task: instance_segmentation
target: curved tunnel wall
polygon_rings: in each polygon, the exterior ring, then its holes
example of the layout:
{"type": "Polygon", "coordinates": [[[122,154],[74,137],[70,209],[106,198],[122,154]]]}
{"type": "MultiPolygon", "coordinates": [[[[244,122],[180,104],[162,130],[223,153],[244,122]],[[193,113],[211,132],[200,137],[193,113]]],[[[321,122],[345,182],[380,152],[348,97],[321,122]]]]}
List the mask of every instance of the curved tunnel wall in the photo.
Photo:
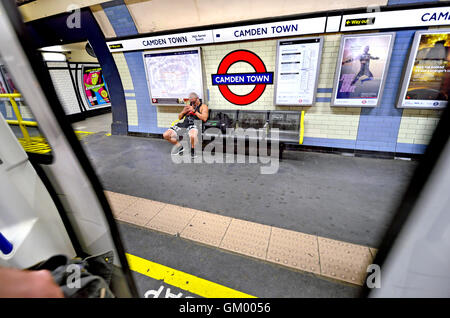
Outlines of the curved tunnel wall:
{"type": "Polygon", "coordinates": [[[33,21],[26,24],[27,28],[35,42],[35,47],[38,48],[69,43],[79,42],[88,40],[94,50],[98,60],[101,65],[103,70],[103,74],[108,85],[111,98],[111,104],[113,119],[111,128],[113,133],[122,135],[127,133],[127,113],[125,105],[125,97],[121,79],[115,62],[107,47],[103,33],[89,8],[80,9],[80,28],[68,28],[67,21],[70,17],[70,13],[65,13],[47,18],[33,21]]]}
{"type": "MultiPolygon", "coordinates": [[[[338,53],[341,34],[324,34],[324,46],[316,103],[313,107],[273,106],[273,87],[268,87],[259,100],[245,108],[247,109],[267,109],[306,110],[304,145],[356,150],[363,150],[396,153],[419,154],[423,153],[441,114],[440,110],[397,109],[395,105],[402,74],[403,67],[408,55],[415,31],[425,28],[416,28],[397,31],[386,82],[380,106],[376,108],[361,107],[357,108],[336,108],[330,107],[336,61],[338,53]]],[[[128,132],[161,134],[177,116],[180,109],[176,107],[151,106],[146,82],[145,71],[141,52],[127,52],[123,53],[112,53],[119,70],[124,88],[128,115],[128,132]]],[[[235,108],[236,106],[228,103],[218,92],[217,87],[212,87],[210,77],[217,69],[217,65],[225,54],[237,48],[244,48],[254,51],[264,60],[268,68],[275,68],[276,39],[270,39],[235,43],[207,45],[203,46],[203,60],[205,69],[210,108],[235,108]]],[[[135,24],[125,2],[121,0],[101,4],[105,14],[118,37],[139,34],[135,24]]],[[[388,5],[422,2],[423,1],[389,1],[388,5]]]]}

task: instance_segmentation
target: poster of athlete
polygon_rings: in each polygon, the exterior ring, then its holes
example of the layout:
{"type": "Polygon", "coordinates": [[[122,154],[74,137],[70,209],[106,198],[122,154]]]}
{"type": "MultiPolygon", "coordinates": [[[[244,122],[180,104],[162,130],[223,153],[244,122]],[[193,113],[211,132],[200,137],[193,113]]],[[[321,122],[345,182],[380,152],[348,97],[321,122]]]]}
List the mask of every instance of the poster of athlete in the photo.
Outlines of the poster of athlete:
{"type": "Polygon", "coordinates": [[[378,106],[381,99],[384,83],[389,64],[395,33],[373,33],[371,34],[349,35],[342,36],[336,69],[336,75],[333,88],[332,106],[374,107],[378,106]]]}
{"type": "Polygon", "coordinates": [[[110,103],[108,90],[103,77],[101,68],[89,68],[83,67],[83,83],[86,96],[89,103],[91,107],[109,104],[110,103]]]}
{"type": "Polygon", "coordinates": [[[443,108],[447,106],[448,94],[450,87],[450,30],[429,31],[420,31],[416,32],[407,66],[402,84],[397,107],[404,108],[435,109],[443,108]]]}

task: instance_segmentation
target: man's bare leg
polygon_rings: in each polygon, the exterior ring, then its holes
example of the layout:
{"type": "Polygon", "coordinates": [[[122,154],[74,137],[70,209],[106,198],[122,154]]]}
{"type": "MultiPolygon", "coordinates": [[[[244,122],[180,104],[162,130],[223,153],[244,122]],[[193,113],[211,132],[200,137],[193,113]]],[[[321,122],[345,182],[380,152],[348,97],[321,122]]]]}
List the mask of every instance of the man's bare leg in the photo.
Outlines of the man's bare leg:
{"type": "Polygon", "coordinates": [[[177,134],[173,130],[169,129],[167,131],[163,133],[163,138],[173,144],[179,146],[181,146],[177,138],[177,134]]]}
{"type": "Polygon", "coordinates": [[[189,134],[191,146],[191,156],[194,156],[195,153],[194,152],[195,145],[197,144],[198,140],[198,130],[194,128],[194,129],[189,130],[189,134]]]}
{"type": "Polygon", "coordinates": [[[179,141],[178,140],[176,132],[170,129],[169,129],[163,134],[163,138],[168,141],[174,145],[175,145],[171,152],[172,155],[181,155],[183,152],[183,147],[179,141]]]}

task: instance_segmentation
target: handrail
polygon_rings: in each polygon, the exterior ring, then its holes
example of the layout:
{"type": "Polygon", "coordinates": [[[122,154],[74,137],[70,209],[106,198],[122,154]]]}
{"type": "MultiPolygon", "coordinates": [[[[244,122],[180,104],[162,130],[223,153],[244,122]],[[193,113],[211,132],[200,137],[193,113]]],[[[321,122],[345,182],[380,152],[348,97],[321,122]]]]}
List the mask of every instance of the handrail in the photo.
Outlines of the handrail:
{"type": "Polygon", "coordinates": [[[15,98],[20,98],[22,94],[18,93],[9,93],[5,94],[0,94],[0,98],[9,98],[12,107],[14,112],[17,119],[17,122],[20,128],[24,138],[27,143],[30,143],[31,141],[29,134],[25,126],[24,122],[17,104],[15,100],[15,98]]]}
{"type": "Polygon", "coordinates": [[[2,93],[1,95],[0,93],[0,98],[20,98],[22,97],[20,93],[2,93]]]}
{"type": "MultiPolygon", "coordinates": [[[[36,127],[38,126],[37,122],[31,121],[22,121],[22,124],[26,126],[36,127]]],[[[19,124],[18,120],[6,120],[6,122],[10,125],[19,125],[19,124]]]]}
{"type": "Polygon", "coordinates": [[[300,133],[299,144],[303,144],[304,134],[304,117],[305,111],[303,110],[301,111],[300,128],[300,133]]]}

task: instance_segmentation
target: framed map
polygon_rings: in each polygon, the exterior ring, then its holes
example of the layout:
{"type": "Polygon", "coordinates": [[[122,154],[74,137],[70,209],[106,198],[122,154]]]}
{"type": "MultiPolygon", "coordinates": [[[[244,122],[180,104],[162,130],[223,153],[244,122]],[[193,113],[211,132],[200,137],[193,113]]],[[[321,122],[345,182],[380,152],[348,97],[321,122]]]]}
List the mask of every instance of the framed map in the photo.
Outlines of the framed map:
{"type": "Polygon", "coordinates": [[[203,76],[201,60],[201,52],[200,48],[190,48],[186,49],[156,51],[148,51],[143,53],[143,57],[146,70],[147,82],[151,100],[151,104],[157,106],[157,105],[168,106],[184,105],[183,99],[188,97],[191,92],[195,92],[202,100],[204,95],[203,76]]]}

